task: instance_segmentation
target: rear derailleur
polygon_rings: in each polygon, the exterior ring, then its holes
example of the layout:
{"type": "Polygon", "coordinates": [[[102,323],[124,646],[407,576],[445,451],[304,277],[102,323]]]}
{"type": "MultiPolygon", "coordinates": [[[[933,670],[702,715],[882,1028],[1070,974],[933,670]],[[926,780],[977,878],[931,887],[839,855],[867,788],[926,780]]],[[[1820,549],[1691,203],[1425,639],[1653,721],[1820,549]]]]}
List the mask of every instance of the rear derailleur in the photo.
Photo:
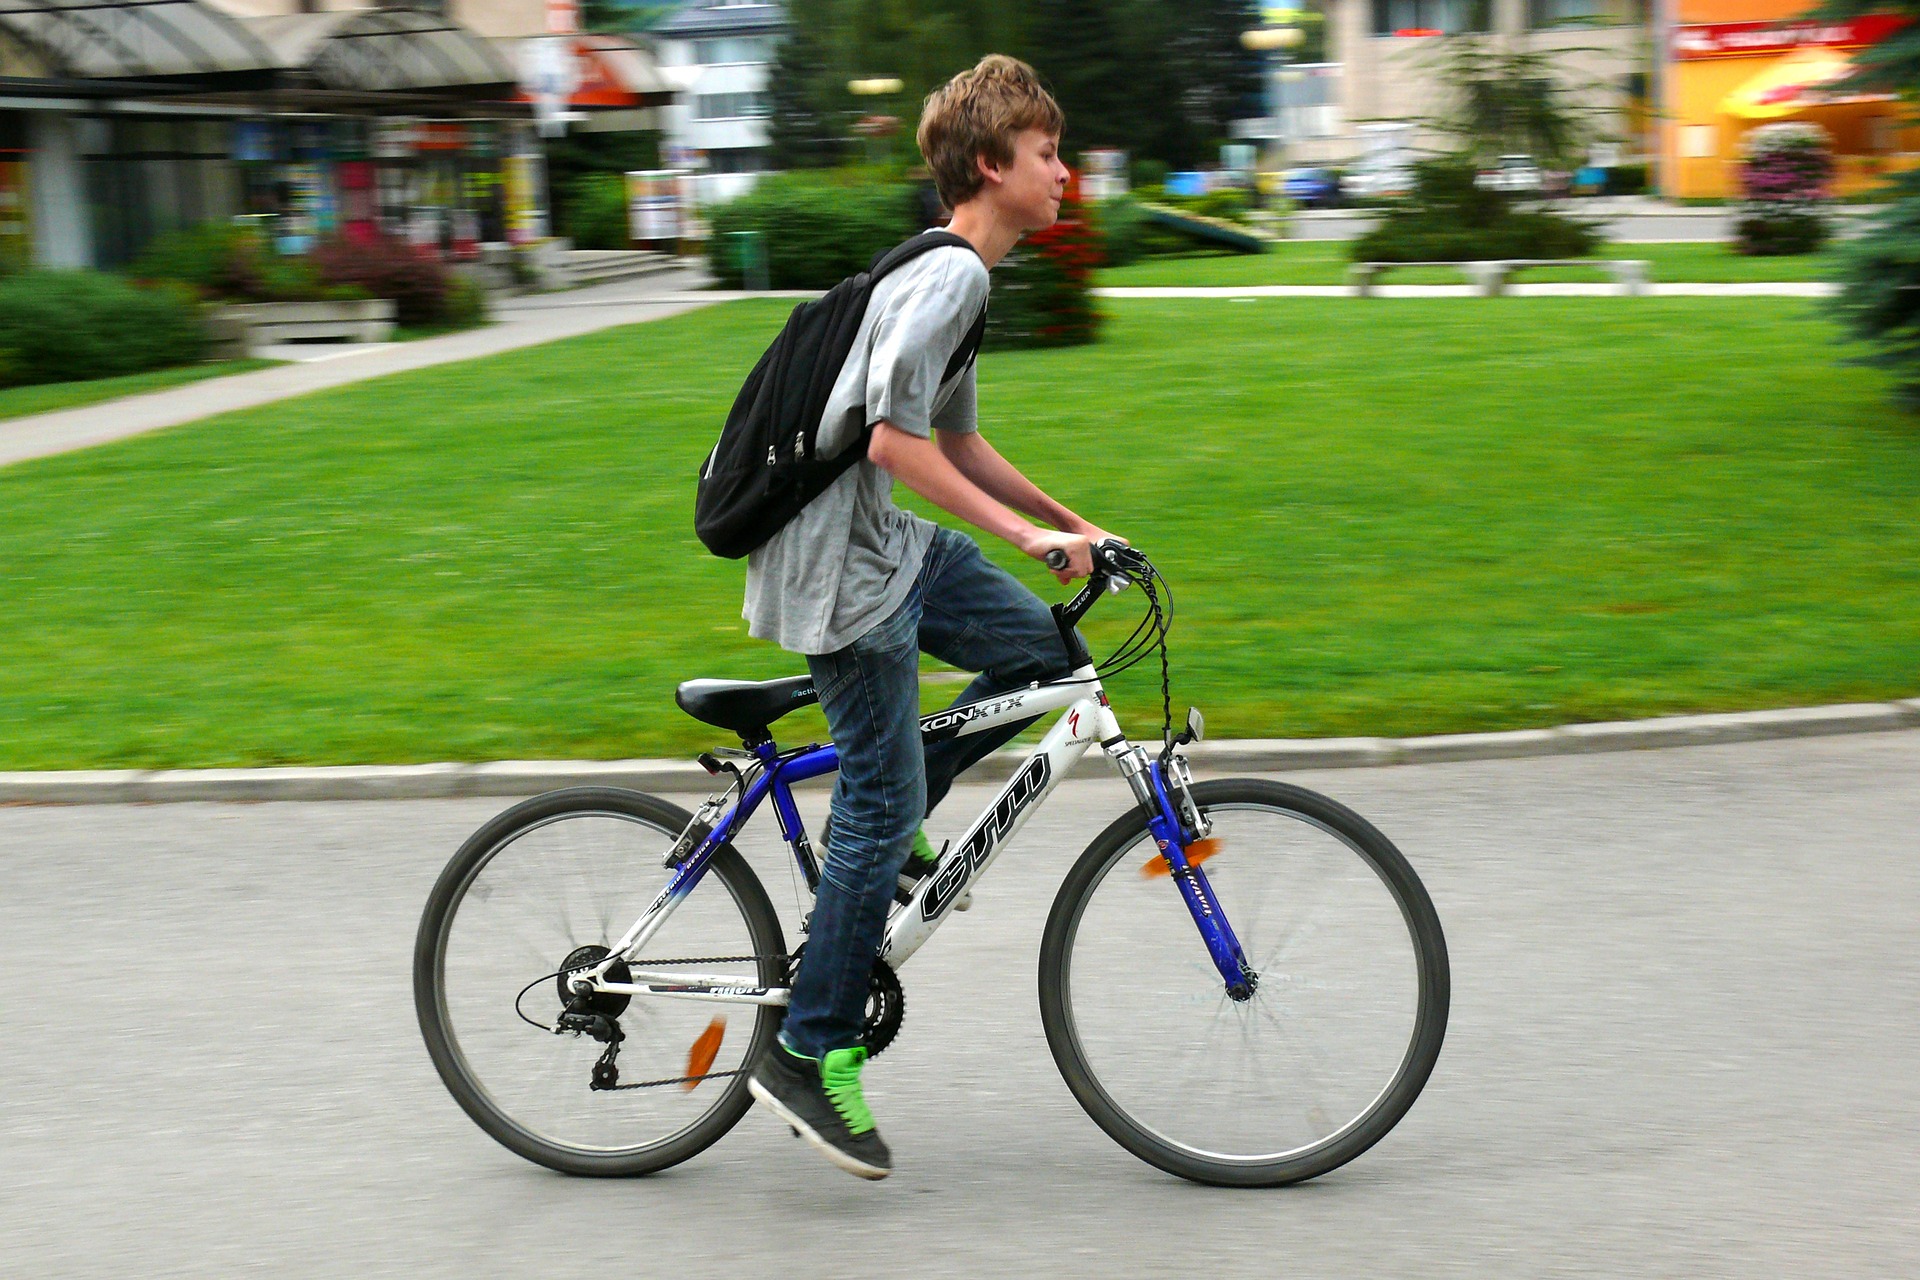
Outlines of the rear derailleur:
{"type": "MultiPolygon", "coordinates": [[[[606,947],[586,946],[578,949],[567,957],[557,978],[557,987],[564,1007],[554,1026],[555,1033],[584,1034],[608,1046],[592,1067],[590,1089],[596,1091],[611,1090],[618,1086],[619,1076],[616,1060],[625,1035],[617,1019],[630,1003],[631,996],[623,994],[573,991],[570,986],[571,975],[606,958],[610,953],[606,947]]],[[[630,982],[631,975],[624,961],[617,961],[607,969],[606,978],[616,982],[630,982]]]]}

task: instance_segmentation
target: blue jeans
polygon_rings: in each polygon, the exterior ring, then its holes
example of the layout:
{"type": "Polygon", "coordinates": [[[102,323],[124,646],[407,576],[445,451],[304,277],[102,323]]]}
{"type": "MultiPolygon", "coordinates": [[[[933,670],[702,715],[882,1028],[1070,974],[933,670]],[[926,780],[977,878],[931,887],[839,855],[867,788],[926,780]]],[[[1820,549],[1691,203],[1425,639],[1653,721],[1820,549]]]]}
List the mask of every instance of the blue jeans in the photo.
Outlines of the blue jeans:
{"type": "Polygon", "coordinates": [[[812,1058],[859,1043],[870,977],[901,868],[909,855],[913,834],[959,773],[1016,735],[1030,720],[922,747],[919,731],[919,655],[922,650],[961,669],[980,672],[952,705],[962,705],[1028,684],[1070,675],[1068,652],[1048,606],[1007,572],[989,562],[969,536],[941,528],[933,536],[912,592],[892,615],[839,652],[807,657],[841,767],[831,801],[831,833],[803,957],[780,1036],[790,1049],[812,1058]]]}

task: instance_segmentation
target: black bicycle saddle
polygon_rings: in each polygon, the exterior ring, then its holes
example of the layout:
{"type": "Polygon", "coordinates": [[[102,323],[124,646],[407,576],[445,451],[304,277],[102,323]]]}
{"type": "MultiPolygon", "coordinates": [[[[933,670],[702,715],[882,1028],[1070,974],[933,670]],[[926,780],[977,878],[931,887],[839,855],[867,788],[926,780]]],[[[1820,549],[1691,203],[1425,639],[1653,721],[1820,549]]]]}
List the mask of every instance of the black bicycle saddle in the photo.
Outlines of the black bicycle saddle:
{"type": "Polygon", "coordinates": [[[677,704],[690,715],[705,723],[730,730],[749,738],[765,738],[769,724],[794,710],[818,702],[818,697],[811,675],[759,682],[712,679],[696,679],[679,684],[675,696],[677,704]]]}

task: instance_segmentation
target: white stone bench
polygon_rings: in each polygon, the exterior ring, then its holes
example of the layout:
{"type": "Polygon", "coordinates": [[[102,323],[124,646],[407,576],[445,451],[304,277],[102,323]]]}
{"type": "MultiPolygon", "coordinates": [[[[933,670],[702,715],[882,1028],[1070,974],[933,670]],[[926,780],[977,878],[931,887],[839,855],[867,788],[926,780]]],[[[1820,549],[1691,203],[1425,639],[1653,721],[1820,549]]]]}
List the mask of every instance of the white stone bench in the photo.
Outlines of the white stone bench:
{"type": "Polygon", "coordinates": [[[1601,259],[1567,259],[1563,260],[1475,260],[1455,262],[1357,262],[1349,265],[1348,279],[1357,297],[1373,296],[1379,277],[1389,270],[1405,267],[1444,267],[1460,271],[1467,276],[1478,296],[1500,296],[1504,294],[1510,277],[1520,270],[1555,266],[1605,268],[1623,296],[1639,296],[1645,293],[1649,275],[1649,262],[1645,260],[1601,259]]]}
{"type": "Polygon", "coordinates": [[[298,341],[386,342],[392,335],[397,306],[393,299],[366,299],[349,301],[232,304],[218,308],[209,318],[209,328],[219,356],[236,357],[248,355],[269,344],[298,341]]]}

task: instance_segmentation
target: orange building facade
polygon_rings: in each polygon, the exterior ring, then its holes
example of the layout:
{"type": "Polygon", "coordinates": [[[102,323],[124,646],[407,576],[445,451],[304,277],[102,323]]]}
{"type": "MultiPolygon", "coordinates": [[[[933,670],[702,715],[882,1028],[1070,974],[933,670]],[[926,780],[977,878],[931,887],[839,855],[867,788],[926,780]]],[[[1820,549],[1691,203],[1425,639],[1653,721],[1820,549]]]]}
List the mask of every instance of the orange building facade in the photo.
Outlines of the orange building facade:
{"type": "Polygon", "coordinates": [[[1920,165],[1920,121],[1912,108],[1890,97],[1838,90],[1835,85],[1852,71],[1851,55],[1898,30],[1899,18],[1871,17],[1843,23],[1812,22],[1803,17],[1811,0],[1677,0],[1677,23],[1669,56],[1662,169],[1664,194],[1674,198],[1739,196],[1738,165],[1742,141],[1753,128],[1783,120],[1818,124],[1832,136],[1837,160],[1836,195],[1852,195],[1878,184],[1886,174],[1920,165]]]}

